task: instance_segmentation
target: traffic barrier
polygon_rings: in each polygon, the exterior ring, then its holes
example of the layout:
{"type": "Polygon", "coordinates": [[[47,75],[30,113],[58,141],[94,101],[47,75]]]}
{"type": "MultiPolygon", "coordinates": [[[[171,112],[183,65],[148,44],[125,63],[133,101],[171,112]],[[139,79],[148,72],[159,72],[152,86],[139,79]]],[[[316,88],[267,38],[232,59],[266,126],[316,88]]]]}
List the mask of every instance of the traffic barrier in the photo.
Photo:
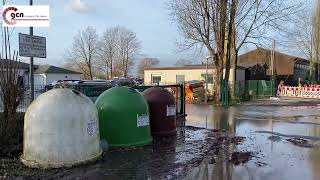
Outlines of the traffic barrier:
{"type": "Polygon", "coordinates": [[[303,98],[320,99],[320,86],[302,87],[293,87],[285,86],[281,88],[280,96],[283,97],[292,97],[303,98]]]}

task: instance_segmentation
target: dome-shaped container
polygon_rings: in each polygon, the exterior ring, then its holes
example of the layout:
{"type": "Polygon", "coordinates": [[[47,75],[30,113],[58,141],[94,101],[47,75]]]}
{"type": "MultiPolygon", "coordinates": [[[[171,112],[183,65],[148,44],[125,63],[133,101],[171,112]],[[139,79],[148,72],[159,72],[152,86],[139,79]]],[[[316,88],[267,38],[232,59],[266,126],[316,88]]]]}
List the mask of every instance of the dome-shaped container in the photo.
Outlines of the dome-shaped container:
{"type": "Polygon", "coordinates": [[[150,131],[149,120],[149,114],[148,105],[144,98],[139,92],[132,88],[126,87],[114,87],[103,92],[98,98],[96,102],[96,106],[98,110],[99,116],[100,131],[101,135],[101,139],[105,139],[111,147],[123,147],[145,145],[151,143],[152,139],[150,131]]]}
{"type": "Polygon", "coordinates": [[[174,96],[171,93],[165,89],[158,87],[152,87],[147,89],[142,93],[149,105],[150,116],[151,130],[153,136],[168,136],[175,135],[176,133],[176,109],[174,96]]]}
{"type": "Polygon", "coordinates": [[[99,129],[98,118],[98,114],[95,106],[89,98],[82,94],[74,90],[61,88],[53,89],[39,96],[28,108],[24,118],[24,136],[22,162],[26,165],[30,167],[50,168],[67,167],[89,161],[93,161],[101,155],[102,151],[100,147],[99,129]]]}

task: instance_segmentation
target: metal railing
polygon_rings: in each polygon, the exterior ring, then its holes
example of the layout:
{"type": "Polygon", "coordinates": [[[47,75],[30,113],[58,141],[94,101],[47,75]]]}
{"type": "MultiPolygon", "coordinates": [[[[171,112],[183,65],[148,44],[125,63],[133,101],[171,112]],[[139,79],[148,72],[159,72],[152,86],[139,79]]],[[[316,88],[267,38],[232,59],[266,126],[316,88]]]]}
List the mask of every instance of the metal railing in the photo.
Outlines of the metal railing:
{"type": "MultiPolygon", "coordinates": [[[[176,101],[177,115],[179,117],[184,117],[186,116],[185,105],[185,85],[183,84],[177,84],[173,85],[161,85],[157,87],[165,88],[174,95],[176,101]]],[[[113,87],[112,86],[100,85],[91,85],[93,84],[87,85],[79,85],[75,84],[77,85],[67,85],[68,88],[77,90],[78,91],[84,94],[90,98],[93,102],[95,102],[99,95],[103,93],[103,92],[108,89],[113,87]]],[[[25,112],[27,109],[31,102],[31,97],[30,90],[29,86],[26,86],[24,95],[17,110],[19,112],[25,112]]],[[[35,86],[35,98],[36,98],[43,93],[53,88],[53,86],[35,86]]],[[[144,91],[146,89],[155,86],[130,86],[135,89],[136,89],[140,92],[144,91]]],[[[3,110],[3,104],[1,100],[0,102],[0,112],[4,111],[3,110]]]]}
{"type": "MultiPolygon", "coordinates": [[[[178,116],[184,117],[186,116],[185,107],[185,85],[183,84],[176,84],[174,85],[160,85],[156,87],[158,87],[164,88],[168,90],[174,95],[176,101],[177,115],[178,116]]],[[[67,87],[73,89],[74,89],[88,96],[94,103],[100,94],[101,94],[106,90],[110,88],[112,88],[112,86],[100,85],[71,85],[67,87]]],[[[151,87],[155,87],[155,86],[129,86],[141,92],[151,87]]]]}
{"type": "Polygon", "coordinates": [[[174,85],[168,85],[150,86],[133,86],[132,88],[136,89],[141,92],[151,87],[160,87],[166,89],[174,95],[176,104],[177,116],[181,117],[185,117],[186,116],[185,105],[185,85],[183,84],[176,84],[174,85]]]}

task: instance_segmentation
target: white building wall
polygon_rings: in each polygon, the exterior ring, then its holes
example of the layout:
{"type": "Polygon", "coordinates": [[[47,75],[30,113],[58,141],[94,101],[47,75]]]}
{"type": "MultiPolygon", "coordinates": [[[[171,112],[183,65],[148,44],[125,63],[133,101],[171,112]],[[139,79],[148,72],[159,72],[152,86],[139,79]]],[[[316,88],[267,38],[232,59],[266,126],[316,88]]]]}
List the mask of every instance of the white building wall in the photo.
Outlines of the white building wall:
{"type": "Polygon", "coordinates": [[[37,86],[43,86],[47,85],[46,82],[46,75],[44,74],[35,74],[34,77],[34,85],[37,86]]]}
{"type": "Polygon", "coordinates": [[[53,74],[49,73],[51,74],[46,74],[46,83],[47,85],[55,81],[62,80],[80,80],[80,74],[53,74]]]}
{"type": "MultiPolygon", "coordinates": [[[[161,80],[160,85],[169,84],[175,84],[176,82],[176,76],[179,75],[184,75],[185,77],[185,81],[198,80],[204,80],[201,76],[201,74],[205,74],[207,70],[203,69],[198,69],[178,70],[163,70],[159,69],[161,70],[145,70],[144,73],[144,82],[147,86],[148,85],[152,84],[151,79],[152,76],[161,76],[161,80]]],[[[245,70],[239,69],[238,69],[236,73],[237,73],[237,80],[245,80],[245,70]]],[[[208,74],[214,74],[215,70],[211,69],[208,69],[208,74]]],[[[231,80],[231,75],[230,78],[229,80],[231,80]]]]}

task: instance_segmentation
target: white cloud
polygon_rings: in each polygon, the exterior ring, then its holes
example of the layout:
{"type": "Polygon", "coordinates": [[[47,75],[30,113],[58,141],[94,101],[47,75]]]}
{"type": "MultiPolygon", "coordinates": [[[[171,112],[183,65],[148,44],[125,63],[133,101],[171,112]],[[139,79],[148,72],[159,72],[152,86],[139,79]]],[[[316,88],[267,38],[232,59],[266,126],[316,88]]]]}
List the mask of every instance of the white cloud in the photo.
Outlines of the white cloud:
{"type": "Polygon", "coordinates": [[[72,11],[79,13],[94,13],[96,9],[95,7],[85,2],[82,1],[84,0],[70,0],[69,7],[70,7],[72,11]]]}

